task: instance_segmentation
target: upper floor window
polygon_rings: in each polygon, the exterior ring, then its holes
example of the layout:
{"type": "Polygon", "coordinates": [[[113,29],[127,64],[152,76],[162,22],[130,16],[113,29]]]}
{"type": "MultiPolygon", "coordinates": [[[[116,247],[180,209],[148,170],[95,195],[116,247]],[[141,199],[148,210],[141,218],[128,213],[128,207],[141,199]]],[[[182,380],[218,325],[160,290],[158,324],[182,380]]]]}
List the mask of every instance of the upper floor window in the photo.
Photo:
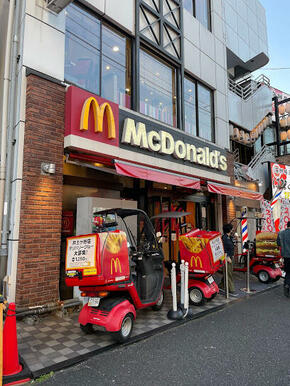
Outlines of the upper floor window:
{"type": "Polygon", "coordinates": [[[176,70],[172,67],[164,63],[143,50],[140,50],[140,112],[170,125],[176,126],[176,93],[175,91],[176,87],[176,70]]]}
{"type": "Polygon", "coordinates": [[[211,9],[210,8],[210,0],[184,0],[183,5],[185,9],[186,9],[204,25],[207,29],[211,30],[211,24],[210,13],[211,9]]]}
{"type": "Polygon", "coordinates": [[[71,5],[67,7],[66,16],[65,66],[65,80],[121,105],[130,108],[131,106],[130,98],[131,94],[131,51],[130,40],[123,35],[117,32],[112,30],[91,14],[83,9],[75,5],[71,5]]]}
{"type": "Polygon", "coordinates": [[[208,88],[197,81],[186,78],[184,80],[184,97],[185,119],[185,132],[189,133],[193,135],[198,136],[212,142],[214,139],[214,119],[213,96],[213,92],[208,88]]]}

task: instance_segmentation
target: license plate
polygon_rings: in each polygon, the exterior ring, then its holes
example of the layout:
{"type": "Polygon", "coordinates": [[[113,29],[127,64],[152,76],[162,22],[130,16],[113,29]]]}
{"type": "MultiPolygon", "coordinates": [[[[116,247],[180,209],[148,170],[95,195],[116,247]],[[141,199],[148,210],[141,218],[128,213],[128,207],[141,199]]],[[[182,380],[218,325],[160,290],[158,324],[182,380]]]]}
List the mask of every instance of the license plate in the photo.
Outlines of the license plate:
{"type": "Polygon", "coordinates": [[[89,306],[94,307],[98,307],[100,302],[100,298],[99,297],[95,297],[93,298],[89,298],[88,305],[89,306]]]}
{"type": "Polygon", "coordinates": [[[275,268],[280,268],[279,264],[276,263],[275,266],[275,268]]]}
{"type": "Polygon", "coordinates": [[[209,279],[207,279],[210,285],[211,284],[215,281],[214,280],[212,276],[211,276],[209,277],[207,278],[209,279]]]}

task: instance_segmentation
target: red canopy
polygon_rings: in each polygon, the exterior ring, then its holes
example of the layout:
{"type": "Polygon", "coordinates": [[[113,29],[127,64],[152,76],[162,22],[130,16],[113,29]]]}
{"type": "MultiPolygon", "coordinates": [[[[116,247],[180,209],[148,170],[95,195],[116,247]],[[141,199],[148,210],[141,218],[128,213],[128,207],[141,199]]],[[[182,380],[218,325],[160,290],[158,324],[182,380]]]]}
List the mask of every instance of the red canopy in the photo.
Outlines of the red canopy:
{"type": "Polygon", "coordinates": [[[210,183],[208,182],[207,186],[209,192],[237,197],[248,199],[257,200],[263,200],[263,196],[261,193],[250,191],[251,190],[243,189],[239,188],[216,183],[210,183]]]}
{"type": "Polygon", "coordinates": [[[179,186],[193,189],[200,190],[200,180],[195,178],[190,177],[175,173],[162,171],[162,170],[140,165],[138,165],[123,161],[115,160],[115,166],[117,173],[123,175],[136,178],[143,179],[166,184],[179,186]]]}

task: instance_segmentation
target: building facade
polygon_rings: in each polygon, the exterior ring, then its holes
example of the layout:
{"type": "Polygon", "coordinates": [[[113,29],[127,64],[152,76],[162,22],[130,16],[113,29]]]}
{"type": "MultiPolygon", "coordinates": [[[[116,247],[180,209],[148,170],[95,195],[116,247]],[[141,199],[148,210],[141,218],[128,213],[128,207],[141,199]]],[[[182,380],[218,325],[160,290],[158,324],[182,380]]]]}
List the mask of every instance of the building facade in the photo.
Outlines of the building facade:
{"type": "MultiPolygon", "coordinates": [[[[1,189],[2,257],[1,273],[7,298],[22,307],[52,303],[78,295],[64,286],[64,260],[65,238],[69,235],[92,232],[92,214],[95,209],[117,206],[142,208],[151,216],[163,211],[184,210],[191,212],[190,223],[193,227],[221,230],[223,224],[237,214],[232,197],[239,197],[241,205],[261,198],[256,185],[252,188],[235,183],[231,126],[250,132],[271,110],[271,95],[264,81],[249,81],[248,75],[268,62],[267,37],[265,11],[258,0],[241,0],[243,7],[229,0],[134,0],[106,0],[67,1],[64,10],[57,9],[58,1],[53,1],[54,9],[48,9],[46,0],[4,1],[1,11],[1,27],[5,31],[1,45],[1,58],[10,51],[11,61],[1,63],[2,108],[8,118],[2,118],[1,156],[1,189]]],[[[166,258],[176,257],[178,253],[177,242],[173,239],[163,244],[166,258]]]]}

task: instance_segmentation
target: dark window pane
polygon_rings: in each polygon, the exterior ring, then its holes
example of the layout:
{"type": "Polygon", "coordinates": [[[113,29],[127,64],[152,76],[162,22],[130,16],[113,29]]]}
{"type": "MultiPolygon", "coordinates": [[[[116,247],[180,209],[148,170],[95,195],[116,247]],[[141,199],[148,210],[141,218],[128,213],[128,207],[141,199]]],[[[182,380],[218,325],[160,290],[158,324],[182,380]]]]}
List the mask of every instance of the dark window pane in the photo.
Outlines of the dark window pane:
{"type": "Polygon", "coordinates": [[[104,26],[103,25],[102,32],[102,96],[117,103],[122,106],[130,108],[131,104],[131,48],[130,41],[124,37],[104,26]]]}
{"type": "Polygon", "coordinates": [[[103,25],[102,32],[102,54],[108,57],[124,67],[126,66],[126,38],[116,33],[104,26],[103,25]]]}
{"type": "Polygon", "coordinates": [[[100,58],[99,51],[94,48],[75,36],[67,32],[65,42],[65,80],[75,84],[92,92],[98,94],[99,92],[99,74],[100,58]]]}
{"type": "Polygon", "coordinates": [[[100,49],[100,21],[91,15],[89,13],[74,5],[70,5],[66,11],[66,30],[72,33],[78,38],[84,40],[88,44],[92,45],[95,48],[100,49]]]}
{"type": "Polygon", "coordinates": [[[212,105],[212,92],[208,89],[202,85],[198,84],[198,118],[199,120],[198,124],[199,132],[199,136],[212,142],[213,124],[213,118],[212,114],[213,110],[212,105]]]}
{"type": "Polygon", "coordinates": [[[140,111],[145,114],[171,125],[176,126],[176,107],[175,84],[175,70],[172,68],[159,61],[150,55],[143,51],[140,51],[140,111]]]}
{"type": "Polygon", "coordinates": [[[183,7],[193,15],[193,0],[184,0],[183,3],[183,7]]]}
{"type": "Polygon", "coordinates": [[[196,129],[196,87],[195,83],[185,78],[184,81],[184,96],[185,118],[185,132],[195,135],[197,134],[196,129]]]}
{"type": "Polygon", "coordinates": [[[209,0],[195,0],[195,17],[208,29],[210,29],[209,20],[210,17],[209,0]]]}

